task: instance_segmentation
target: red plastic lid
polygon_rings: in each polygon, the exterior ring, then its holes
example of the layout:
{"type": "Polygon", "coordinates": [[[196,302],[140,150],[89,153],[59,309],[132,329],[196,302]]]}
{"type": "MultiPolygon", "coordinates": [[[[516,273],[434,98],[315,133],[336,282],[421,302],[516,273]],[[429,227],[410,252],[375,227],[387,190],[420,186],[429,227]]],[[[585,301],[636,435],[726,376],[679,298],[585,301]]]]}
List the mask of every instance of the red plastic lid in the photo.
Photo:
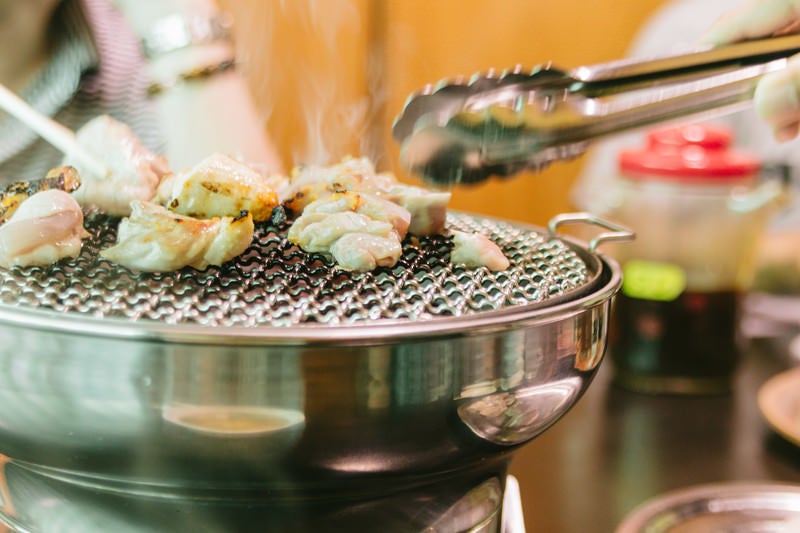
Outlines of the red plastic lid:
{"type": "Polygon", "coordinates": [[[703,124],[694,124],[654,130],[648,134],[646,146],[642,149],[631,149],[622,151],[619,155],[619,167],[626,177],[636,179],[659,178],[688,180],[707,179],[716,181],[748,178],[757,174],[761,163],[751,155],[735,151],[731,147],[733,135],[730,130],[722,126],[703,124]]]}

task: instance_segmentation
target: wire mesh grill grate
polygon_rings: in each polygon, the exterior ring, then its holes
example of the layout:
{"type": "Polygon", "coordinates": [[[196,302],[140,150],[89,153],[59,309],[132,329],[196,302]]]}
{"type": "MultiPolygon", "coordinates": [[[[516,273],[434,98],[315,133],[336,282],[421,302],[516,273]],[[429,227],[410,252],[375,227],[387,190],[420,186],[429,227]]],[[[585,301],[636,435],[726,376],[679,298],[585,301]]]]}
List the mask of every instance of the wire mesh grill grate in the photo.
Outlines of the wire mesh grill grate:
{"type": "Polygon", "coordinates": [[[244,255],[222,266],[200,271],[190,268],[168,273],[136,273],[100,258],[97,252],[115,242],[117,221],[100,216],[87,217],[86,227],[90,234],[79,257],[45,267],[20,267],[9,270],[0,269],[0,306],[53,310],[96,318],[117,317],[133,320],[151,320],[169,324],[188,323],[213,326],[289,326],[312,323],[349,324],[386,318],[416,320],[438,317],[455,317],[540,302],[578,290],[590,281],[591,275],[581,257],[565,242],[503,221],[450,213],[447,226],[460,231],[484,233],[497,243],[512,263],[504,272],[492,272],[485,268],[471,269],[449,263],[452,239],[439,235],[419,239],[419,243],[404,242],[402,259],[396,266],[365,273],[352,273],[333,268],[333,262],[318,254],[307,254],[286,240],[286,227],[267,224],[257,225],[255,239],[244,255]]]}

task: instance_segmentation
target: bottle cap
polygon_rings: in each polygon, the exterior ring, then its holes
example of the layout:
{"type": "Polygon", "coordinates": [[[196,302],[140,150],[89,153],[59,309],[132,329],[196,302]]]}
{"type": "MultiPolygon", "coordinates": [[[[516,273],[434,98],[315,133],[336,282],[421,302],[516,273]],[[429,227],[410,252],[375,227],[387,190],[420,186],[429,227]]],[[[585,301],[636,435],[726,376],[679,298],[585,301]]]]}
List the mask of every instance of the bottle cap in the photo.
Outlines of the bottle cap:
{"type": "Polygon", "coordinates": [[[626,177],[634,179],[667,179],[684,181],[705,180],[714,182],[739,180],[752,178],[759,172],[760,162],[754,156],[732,149],[733,134],[729,129],[719,125],[699,124],[692,124],[675,127],[660,128],[648,133],[645,147],[625,150],[619,154],[619,169],[626,177]]]}

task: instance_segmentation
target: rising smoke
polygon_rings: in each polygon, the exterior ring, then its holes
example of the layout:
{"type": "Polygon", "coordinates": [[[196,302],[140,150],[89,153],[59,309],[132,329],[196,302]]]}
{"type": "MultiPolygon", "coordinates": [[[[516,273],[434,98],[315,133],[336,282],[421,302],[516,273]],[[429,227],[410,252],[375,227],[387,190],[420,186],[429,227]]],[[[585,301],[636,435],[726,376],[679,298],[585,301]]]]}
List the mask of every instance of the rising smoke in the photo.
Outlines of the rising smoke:
{"type": "Polygon", "coordinates": [[[266,0],[245,2],[228,2],[235,11],[238,41],[237,55],[245,68],[268,130],[289,166],[300,164],[330,164],[347,155],[371,157],[376,162],[382,155],[381,114],[386,92],[382,84],[384,64],[381,43],[374,38],[381,30],[375,27],[374,9],[380,9],[381,2],[362,0],[266,0]]]}

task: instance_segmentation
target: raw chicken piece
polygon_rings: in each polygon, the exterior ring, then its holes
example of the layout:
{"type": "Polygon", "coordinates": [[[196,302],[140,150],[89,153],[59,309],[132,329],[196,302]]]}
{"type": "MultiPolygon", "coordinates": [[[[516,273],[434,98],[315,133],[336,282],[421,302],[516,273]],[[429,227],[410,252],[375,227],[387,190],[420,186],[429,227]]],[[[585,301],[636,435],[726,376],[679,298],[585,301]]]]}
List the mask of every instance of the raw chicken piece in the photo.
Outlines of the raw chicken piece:
{"type": "Polygon", "coordinates": [[[74,191],[79,187],[81,182],[79,174],[73,167],[63,166],[51,169],[44,178],[31,181],[17,181],[6,186],[0,193],[0,223],[7,221],[24,201],[38,192],[54,189],[70,193],[74,191]]]}
{"type": "Polygon", "coordinates": [[[249,214],[235,218],[229,217],[217,217],[207,220],[200,220],[174,213],[159,205],[148,202],[135,201],[131,203],[132,212],[130,217],[122,220],[119,226],[116,245],[100,252],[103,257],[133,270],[154,271],[173,271],[188,265],[202,271],[210,265],[220,265],[244,252],[251,243],[254,232],[253,218],[249,214]]]}
{"type": "Polygon", "coordinates": [[[88,233],[83,229],[83,213],[78,203],[69,193],[56,189],[36,193],[24,201],[9,220],[0,227],[0,266],[7,268],[15,266],[48,265],[66,257],[76,257],[80,252],[83,238],[88,237],[88,233]]]}
{"type": "Polygon", "coordinates": [[[211,155],[189,170],[165,177],[158,189],[156,201],[176,213],[199,218],[210,218],[216,216],[236,216],[243,211],[250,212],[254,221],[259,222],[269,219],[273,208],[278,205],[278,196],[264,177],[248,166],[226,155],[217,153],[211,155]]]}
{"type": "Polygon", "coordinates": [[[481,234],[471,234],[458,231],[452,231],[454,247],[451,253],[451,263],[463,265],[469,268],[486,267],[493,271],[501,271],[506,269],[510,266],[510,262],[504,255],[499,247],[487,237],[481,234]]]}
{"type": "Polygon", "coordinates": [[[82,184],[73,194],[82,206],[98,208],[108,214],[115,216],[124,216],[130,213],[131,200],[139,200],[150,201],[154,196],[162,177],[170,171],[165,159],[152,153],[141,143],[128,126],[106,115],[102,115],[93,119],[77,131],[77,141],[91,153],[99,156],[109,169],[109,174],[105,176],[93,175],[81,166],[80,162],[67,155],[62,164],[75,166],[82,177],[82,184]]]}
{"type": "Polygon", "coordinates": [[[333,213],[351,211],[365,215],[374,220],[388,222],[392,225],[401,240],[406,236],[412,216],[406,209],[390,201],[369,194],[352,191],[337,193],[309,204],[304,211],[304,216],[315,213],[333,213]]]}

